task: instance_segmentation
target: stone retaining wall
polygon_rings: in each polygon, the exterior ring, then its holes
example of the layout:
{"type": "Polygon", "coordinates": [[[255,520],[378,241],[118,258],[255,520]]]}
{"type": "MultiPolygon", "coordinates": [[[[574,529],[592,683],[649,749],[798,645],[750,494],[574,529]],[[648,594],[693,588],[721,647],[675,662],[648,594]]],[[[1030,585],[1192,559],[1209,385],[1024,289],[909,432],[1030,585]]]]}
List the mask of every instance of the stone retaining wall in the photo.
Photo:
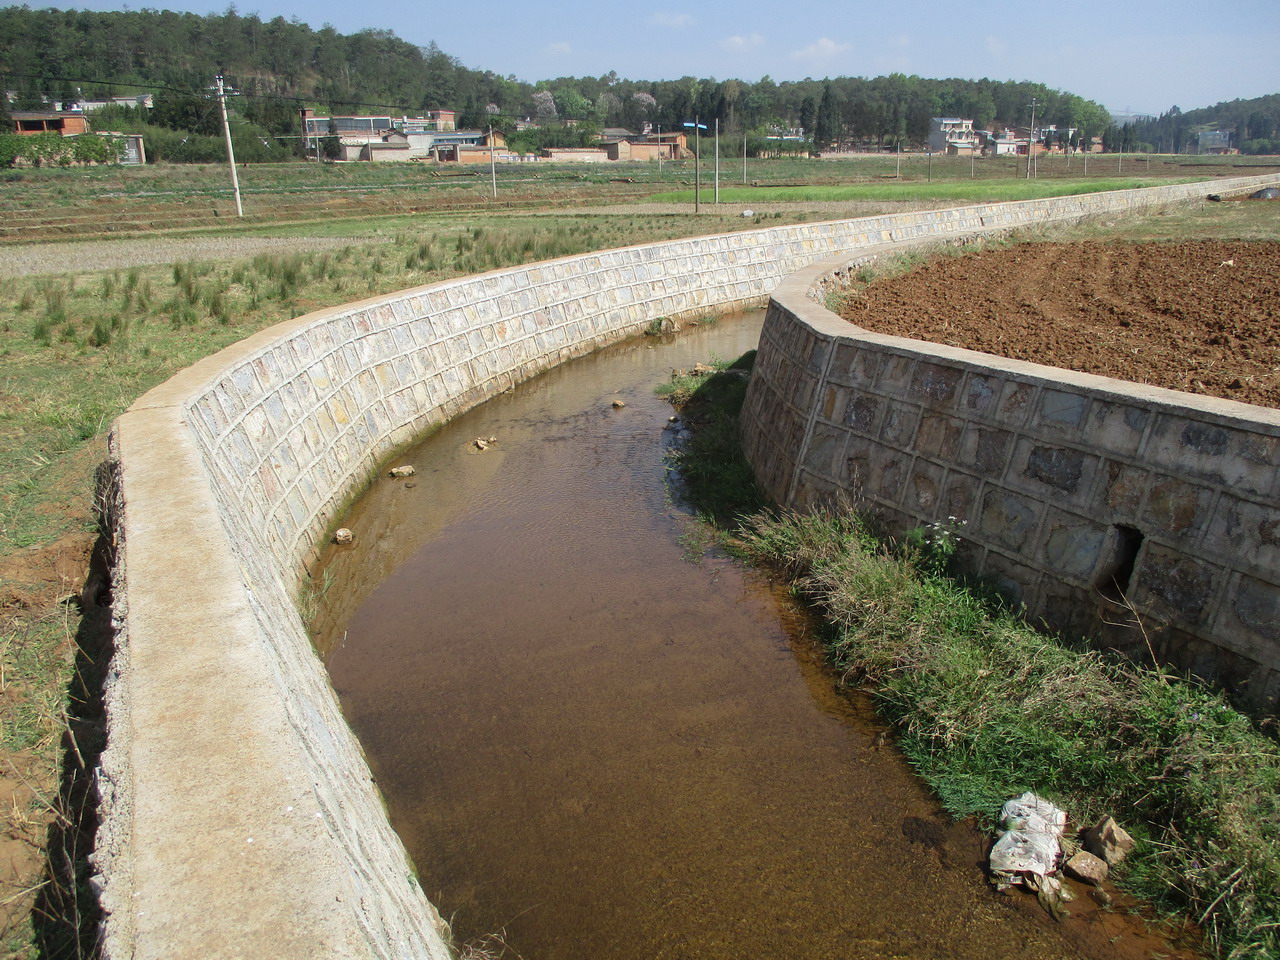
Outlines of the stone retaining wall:
{"type": "Polygon", "coordinates": [[[1221,683],[1249,708],[1274,713],[1280,695],[1280,411],[1140,385],[865,331],[825,310],[818,301],[860,262],[884,250],[834,258],[789,276],[772,295],[743,415],[744,447],[764,486],[777,502],[795,507],[841,502],[868,514],[891,536],[937,521],[960,529],[959,561],[967,569],[988,579],[1036,620],[1071,637],[1085,636],[1145,660],[1149,641],[1159,659],[1221,683]]]}
{"type": "MultiPolygon", "coordinates": [[[[389,453],[433,425],[555,364],[642,330],[655,318],[698,315],[761,302],[785,275],[832,254],[1130,210],[1257,188],[1264,181],[1252,178],[1098,195],[782,227],[591,254],[424,287],[309,315],[278,325],[195,365],[139,399],[112,427],[109,500],[116,502],[114,602],[118,649],[106,690],[110,741],[100,763],[101,822],[95,854],[108,957],[444,957],[443,925],[419,887],[296,609],[306,565],[345,506],[389,453]]],[[[768,476],[813,455],[797,443],[758,445],[768,476]]],[[[774,325],[773,335],[803,352],[806,334],[785,334],[774,325]]],[[[799,414],[804,398],[787,394],[778,403],[799,414]]],[[[793,376],[779,353],[776,375],[793,376]]]]}

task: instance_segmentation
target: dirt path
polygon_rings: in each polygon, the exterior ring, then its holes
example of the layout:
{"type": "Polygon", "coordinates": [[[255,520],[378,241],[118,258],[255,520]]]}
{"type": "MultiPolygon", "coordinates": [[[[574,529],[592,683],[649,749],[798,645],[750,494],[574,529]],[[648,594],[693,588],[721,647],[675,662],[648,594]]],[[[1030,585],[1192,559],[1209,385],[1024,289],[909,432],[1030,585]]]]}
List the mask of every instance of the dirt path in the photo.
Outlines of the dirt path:
{"type": "Polygon", "coordinates": [[[876,281],[849,299],[841,313],[846,319],[870,330],[944,343],[1012,358],[1270,407],[1280,405],[1280,242],[1173,241],[1141,244],[1089,241],[1069,244],[1029,244],[957,257],[942,257],[904,275],[876,281]]]}

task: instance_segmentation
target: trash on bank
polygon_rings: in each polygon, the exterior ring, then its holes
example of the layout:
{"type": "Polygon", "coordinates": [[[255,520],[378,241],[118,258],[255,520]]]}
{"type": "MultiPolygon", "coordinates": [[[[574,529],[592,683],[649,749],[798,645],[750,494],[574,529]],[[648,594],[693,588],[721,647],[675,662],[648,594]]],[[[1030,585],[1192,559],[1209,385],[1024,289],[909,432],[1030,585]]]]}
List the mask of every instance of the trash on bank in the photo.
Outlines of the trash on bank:
{"type": "Polygon", "coordinates": [[[990,855],[990,867],[993,878],[1001,889],[1024,881],[1025,875],[1047,876],[1056,872],[1058,859],[1061,850],[1059,841],[1065,828],[1067,814],[1048,801],[1029,792],[1004,804],[1001,816],[1004,831],[995,844],[990,855]]]}

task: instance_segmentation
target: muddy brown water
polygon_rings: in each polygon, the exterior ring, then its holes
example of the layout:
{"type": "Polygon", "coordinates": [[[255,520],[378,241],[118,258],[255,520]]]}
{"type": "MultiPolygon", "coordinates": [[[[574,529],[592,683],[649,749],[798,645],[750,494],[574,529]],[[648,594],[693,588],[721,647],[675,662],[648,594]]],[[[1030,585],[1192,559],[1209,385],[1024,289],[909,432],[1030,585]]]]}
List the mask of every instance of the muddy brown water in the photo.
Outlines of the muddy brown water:
{"type": "Polygon", "coordinates": [[[1073,925],[1056,925],[1024,898],[995,895],[982,880],[983,837],[943,818],[863,706],[838,694],[801,616],[764,576],[689,546],[690,518],[672,502],[663,479],[671,408],[652,391],[672,370],[717,355],[731,360],[755,345],[762,315],[753,313],[702,326],[669,342],[634,340],[556,369],[456,419],[397,460],[418,469],[411,481],[379,480],[348,516],[357,543],[330,556],[316,642],[428,895],[451,923],[459,943],[495,934],[525,960],[781,958],[1035,958],[1149,956],[1140,934],[1097,912],[1073,925]],[[498,442],[482,453],[470,441],[493,436],[498,442]]]}

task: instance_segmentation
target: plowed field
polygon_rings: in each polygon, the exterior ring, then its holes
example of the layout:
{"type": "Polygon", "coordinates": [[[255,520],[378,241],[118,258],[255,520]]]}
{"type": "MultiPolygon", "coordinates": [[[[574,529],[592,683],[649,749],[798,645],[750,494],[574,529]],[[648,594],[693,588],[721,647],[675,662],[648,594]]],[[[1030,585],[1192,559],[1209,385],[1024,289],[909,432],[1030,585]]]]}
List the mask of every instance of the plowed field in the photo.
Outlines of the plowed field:
{"type": "Polygon", "coordinates": [[[1068,244],[1028,244],[936,259],[903,275],[874,281],[847,299],[842,316],[871,331],[932,341],[1038,363],[1270,407],[1280,407],[1280,243],[1199,241],[1136,243],[1090,241],[1068,244]]]}

